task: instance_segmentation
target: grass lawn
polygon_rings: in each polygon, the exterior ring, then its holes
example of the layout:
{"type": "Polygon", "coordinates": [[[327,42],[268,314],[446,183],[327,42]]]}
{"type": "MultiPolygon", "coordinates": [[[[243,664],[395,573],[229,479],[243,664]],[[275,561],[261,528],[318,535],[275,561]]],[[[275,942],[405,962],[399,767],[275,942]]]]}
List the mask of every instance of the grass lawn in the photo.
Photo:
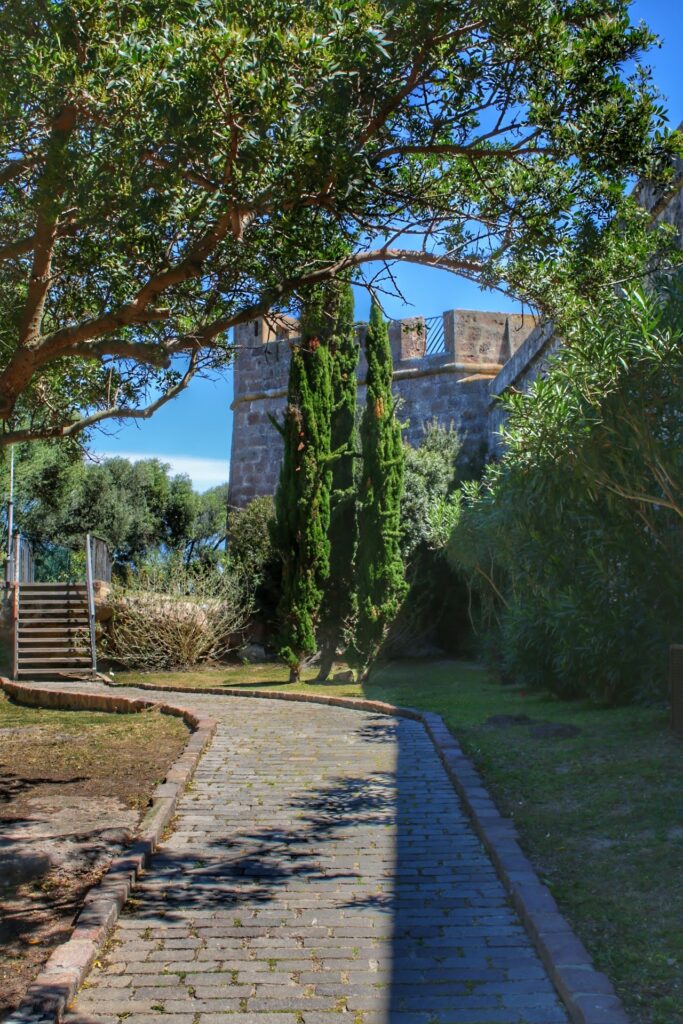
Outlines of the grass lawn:
{"type": "Polygon", "coordinates": [[[19,1004],[26,989],[56,945],[69,939],[74,917],[90,887],[98,880],[111,857],[125,842],[125,837],[100,836],[116,819],[129,821],[131,830],[142,815],[154,785],[165,777],[168,767],[180,753],[190,733],[181,719],[153,711],[136,714],[115,714],[38,709],[14,704],[0,691],[0,834],[14,844],[0,850],[9,864],[29,860],[45,847],[66,856],[23,876],[0,865],[0,1019],[19,1004]]]}
{"type": "Polygon", "coordinates": [[[683,1021],[683,744],[668,733],[666,710],[645,708],[599,709],[577,702],[561,702],[550,696],[498,685],[478,666],[452,661],[401,661],[378,669],[364,688],[352,683],[287,683],[287,669],[279,664],[232,666],[198,672],[116,675],[119,683],[161,683],[181,688],[235,686],[312,690],[345,696],[363,695],[440,713],[482,772],[503,813],[514,818],[526,850],[601,969],[609,974],[637,1024],[672,1024],[683,1021]],[[576,726],[581,732],[570,738],[533,738],[530,723],[496,727],[485,723],[491,715],[526,715],[532,720],[576,726]]]}

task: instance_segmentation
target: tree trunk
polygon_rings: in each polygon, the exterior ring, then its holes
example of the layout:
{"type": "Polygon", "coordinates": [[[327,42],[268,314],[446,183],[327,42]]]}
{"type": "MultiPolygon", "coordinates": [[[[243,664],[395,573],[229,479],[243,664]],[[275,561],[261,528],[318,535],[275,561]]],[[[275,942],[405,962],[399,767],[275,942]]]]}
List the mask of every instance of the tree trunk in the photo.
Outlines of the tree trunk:
{"type": "Polygon", "coordinates": [[[289,682],[291,683],[300,682],[301,666],[300,661],[290,666],[289,682]]]}
{"type": "Polygon", "coordinates": [[[324,641],[322,646],[319,667],[319,672],[316,678],[316,682],[324,682],[328,680],[333,667],[336,650],[336,642],[331,639],[324,641]]]}

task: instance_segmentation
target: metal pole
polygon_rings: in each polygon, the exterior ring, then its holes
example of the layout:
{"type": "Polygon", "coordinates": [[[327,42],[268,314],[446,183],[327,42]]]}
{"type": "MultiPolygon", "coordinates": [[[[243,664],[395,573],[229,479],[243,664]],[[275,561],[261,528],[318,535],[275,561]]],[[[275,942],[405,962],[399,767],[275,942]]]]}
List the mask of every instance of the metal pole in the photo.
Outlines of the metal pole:
{"type": "Polygon", "coordinates": [[[9,491],[8,514],[8,552],[11,546],[13,531],[14,505],[13,499],[14,485],[14,446],[11,446],[10,453],[10,484],[9,491]]]}
{"type": "Polygon", "coordinates": [[[7,554],[6,581],[9,582],[12,577],[12,553],[13,531],[14,507],[13,497],[14,487],[14,446],[11,446],[10,453],[10,478],[8,508],[8,531],[7,554]]]}
{"type": "Polygon", "coordinates": [[[13,678],[18,679],[19,649],[19,602],[20,598],[19,589],[20,583],[19,576],[20,554],[21,539],[18,533],[13,537],[14,554],[13,558],[12,589],[13,651],[13,678]]]}
{"type": "Polygon", "coordinates": [[[86,536],[86,583],[90,637],[91,653],[91,664],[93,675],[97,673],[96,646],[96,631],[95,612],[93,572],[92,561],[91,538],[88,533],[86,536]]]}

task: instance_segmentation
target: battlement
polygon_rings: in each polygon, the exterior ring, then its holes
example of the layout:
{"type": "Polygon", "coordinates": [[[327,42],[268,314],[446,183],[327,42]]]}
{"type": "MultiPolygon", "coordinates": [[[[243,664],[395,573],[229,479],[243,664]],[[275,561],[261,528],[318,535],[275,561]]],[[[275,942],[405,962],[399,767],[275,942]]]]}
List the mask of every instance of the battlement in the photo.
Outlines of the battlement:
{"type": "MultiPolygon", "coordinates": [[[[462,436],[466,452],[474,455],[487,446],[487,408],[489,383],[537,326],[532,317],[506,313],[495,313],[452,309],[435,318],[413,317],[389,322],[389,333],[394,362],[394,392],[399,402],[399,415],[404,425],[404,436],[412,445],[420,444],[425,424],[435,418],[446,425],[454,424],[462,436]]],[[[239,326],[235,332],[233,424],[230,483],[230,504],[241,506],[257,495],[275,493],[281,458],[281,440],[269,417],[281,415],[286,398],[291,348],[298,335],[298,322],[292,318],[272,315],[239,326]]],[[[359,347],[358,382],[360,403],[364,400],[366,365],[363,348],[366,326],[362,324],[356,329],[359,347]]]]}

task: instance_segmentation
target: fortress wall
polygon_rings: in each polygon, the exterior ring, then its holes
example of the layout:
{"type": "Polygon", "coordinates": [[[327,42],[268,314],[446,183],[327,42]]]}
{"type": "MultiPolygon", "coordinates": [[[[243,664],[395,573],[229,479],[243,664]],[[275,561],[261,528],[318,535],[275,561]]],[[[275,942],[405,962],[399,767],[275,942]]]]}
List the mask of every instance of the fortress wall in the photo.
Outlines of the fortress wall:
{"type": "MultiPolygon", "coordinates": [[[[465,456],[477,456],[485,450],[488,439],[488,413],[489,385],[507,359],[522,345],[535,326],[530,317],[501,313],[487,313],[454,309],[444,314],[442,324],[435,318],[416,317],[391,322],[389,330],[394,360],[394,392],[399,402],[398,417],[404,425],[404,438],[415,447],[422,442],[425,424],[435,418],[445,426],[453,425],[462,436],[465,456]],[[443,341],[439,354],[426,355],[429,332],[443,328],[443,341]]],[[[291,320],[275,329],[261,319],[236,329],[234,414],[230,478],[230,505],[242,506],[255,496],[272,494],[276,488],[282,454],[282,441],[267,414],[280,419],[285,405],[291,341],[296,335],[296,324],[291,320]]],[[[364,330],[359,328],[359,405],[364,404],[366,364],[362,349],[364,330]]]]}
{"type": "Polygon", "coordinates": [[[268,418],[268,413],[281,420],[285,404],[285,393],[280,391],[279,396],[237,403],[233,407],[234,413],[230,470],[229,505],[241,507],[257,496],[274,494],[276,488],[282,454],[282,442],[281,437],[268,418]]]}
{"type": "Polygon", "coordinates": [[[506,416],[499,398],[508,390],[513,388],[517,391],[526,392],[537,377],[544,374],[554,353],[559,349],[561,342],[554,333],[554,329],[552,323],[544,323],[537,326],[513,355],[490,384],[487,405],[487,447],[490,455],[495,455],[503,448],[503,442],[500,432],[505,423],[506,416]]]}

